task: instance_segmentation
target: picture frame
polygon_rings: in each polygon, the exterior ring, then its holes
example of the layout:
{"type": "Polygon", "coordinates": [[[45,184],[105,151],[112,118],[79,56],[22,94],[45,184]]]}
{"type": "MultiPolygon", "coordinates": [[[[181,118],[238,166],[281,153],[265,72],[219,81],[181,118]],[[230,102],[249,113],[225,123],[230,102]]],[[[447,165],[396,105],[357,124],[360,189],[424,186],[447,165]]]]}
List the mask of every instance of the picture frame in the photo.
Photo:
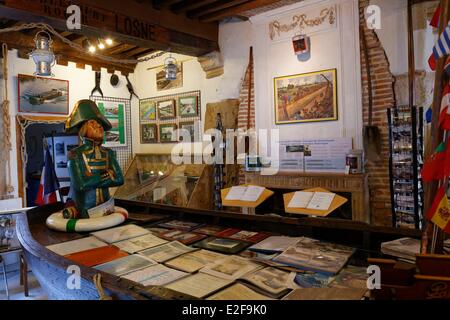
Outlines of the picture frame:
{"type": "Polygon", "coordinates": [[[18,113],[32,113],[55,114],[60,114],[67,115],[69,110],[69,81],[60,79],[42,77],[20,74],[18,74],[18,113]]]}
{"type": "Polygon", "coordinates": [[[141,143],[143,144],[154,143],[158,142],[158,128],[156,124],[141,124],[140,127],[141,131],[140,129],[141,143]]]}
{"type": "Polygon", "coordinates": [[[175,124],[163,124],[159,125],[159,141],[163,143],[172,142],[177,142],[178,139],[177,139],[175,130],[177,129],[177,125],[175,124]]]}
{"type": "Polygon", "coordinates": [[[326,121],[338,121],[337,79],[337,69],[328,69],[319,71],[279,77],[274,77],[274,100],[275,124],[283,124],[302,123],[326,121]]]}
{"type": "Polygon", "coordinates": [[[141,121],[157,120],[156,119],[156,104],[154,101],[144,100],[140,100],[139,105],[140,122],[141,121]]]}
{"type": "Polygon", "coordinates": [[[180,97],[178,100],[178,115],[182,118],[192,117],[196,117],[198,114],[198,97],[196,96],[190,96],[186,97],[180,97]]]}
{"type": "Polygon", "coordinates": [[[158,118],[161,120],[172,119],[176,117],[176,108],[175,104],[176,104],[174,99],[172,99],[168,100],[158,101],[157,105],[158,113],[158,118]]]}
{"type": "Polygon", "coordinates": [[[105,132],[105,137],[103,145],[105,147],[123,147],[127,146],[127,130],[126,115],[125,104],[120,102],[98,99],[97,98],[96,103],[100,112],[105,116],[112,126],[110,130],[105,132]]]}
{"type": "Polygon", "coordinates": [[[188,142],[197,142],[199,139],[196,134],[195,121],[187,121],[185,122],[180,122],[179,125],[178,130],[179,128],[179,135],[178,140],[181,141],[183,140],[181,134],[182,133],[181,130],[184,129],[188,130],[190,135],[190,141],[188,142]]]}

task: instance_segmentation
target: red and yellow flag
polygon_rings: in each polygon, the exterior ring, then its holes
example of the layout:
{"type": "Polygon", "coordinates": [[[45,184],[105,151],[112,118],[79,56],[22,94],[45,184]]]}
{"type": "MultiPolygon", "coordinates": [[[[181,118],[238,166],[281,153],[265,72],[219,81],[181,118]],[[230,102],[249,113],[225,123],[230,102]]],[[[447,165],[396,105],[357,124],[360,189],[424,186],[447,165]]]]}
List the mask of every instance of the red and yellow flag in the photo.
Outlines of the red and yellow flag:
{"type": "Polygon", "coordinates": [[[446,188],[444,187],[439,188],[432,205],[428,211],[426,217],[430,220],[437,226],[443,230],[447,233],[450,233],[450,208],[448,200],[446,193],[446,188]]]}

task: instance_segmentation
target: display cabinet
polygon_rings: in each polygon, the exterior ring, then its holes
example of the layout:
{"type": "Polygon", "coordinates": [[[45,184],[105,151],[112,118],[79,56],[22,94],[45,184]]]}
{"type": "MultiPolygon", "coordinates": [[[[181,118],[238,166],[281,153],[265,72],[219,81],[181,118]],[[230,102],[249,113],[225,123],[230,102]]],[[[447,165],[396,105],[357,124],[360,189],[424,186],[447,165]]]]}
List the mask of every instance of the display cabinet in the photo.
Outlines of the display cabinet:
{"type": "Polygon", "coordinates": [[[390,152],[389,163],[391,199],[392,204],[393,224],[394,227],[401,227],[421,229],[423,217],[423,189],[420,174],[423,164],[423,108],[404,106],[387,109],[389,129],[389,148],[390,152]]]}
{"type": "Polygon", "coordinates": [[[212,197],[213,186],[212,185],[212,169],[210,165],[200,164],[185,164],[177,165],[172,162],[170,154],[136,154],[124,175],[124,184],[115,191],[115,199],[141,201],[139,202],[154,203],[181,207],[205,209],[211,209],[213,204],[212,197]]]}

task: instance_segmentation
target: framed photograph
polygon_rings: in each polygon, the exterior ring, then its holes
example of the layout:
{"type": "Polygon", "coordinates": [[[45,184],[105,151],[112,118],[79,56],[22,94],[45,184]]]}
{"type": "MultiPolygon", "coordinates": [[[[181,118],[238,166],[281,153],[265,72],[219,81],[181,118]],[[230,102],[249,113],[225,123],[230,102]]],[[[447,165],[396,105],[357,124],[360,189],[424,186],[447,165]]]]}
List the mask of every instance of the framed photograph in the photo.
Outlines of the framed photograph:
{"type": "Polygon", "coordinates": [[[51,78],[37,77],[28,75],[18,74],[18,111],[21,113],[35,113],[58,114],[62,114],[67,115],[69,108],[69,81],[51,78]]]}
{"type": "Polygon", "coordinates": [[[188,117],[194,117],[198,115],[198,97],[196,96],[192,96],[188,97],[183,97],[179,98],[178,103],[178,112],[179,116],[183,118],[188,117]]]}
{"type": "Polygon", "coordinates": [[[141,124],[141,142],[142,144],[151,143],[156,143],[158,140],[158,132],[157,125],[155,124],[141,124]]]}
{"type": "Polygon", "coordinates": [[[167,80],[166,77],[166,73],[163,67],[158,68],[156,72],[156,86],[158,91],[160,91],[172,89],[179,88],[183,87],[183,63],[178,61],[177,66],[177,76],[176,80],[167,80]]]}
{"type": "Polygon", "coordinates": [[[106,147],[123,147],[127,145],[126,132],[125,106],[123,103],[103,100],[100,99],[96,101],[99,110],[108,120],[112,124],[112,129],[106,132],[105,133],[105,140],[103,145],[106,147]]]}
{"type": "Polygon", "coordinates": [[[274,92],[275,120],[276,124],[302,123],[306,122],[329,121],[333,121],[338,119],[337,93],[337,82],[336,69],[330,69],[321,71],[280,77],[274,78],[274,92]]]}
{"type": "Polygon", "coordinates": [[[143,121],[152,120],[156,120],[156,103],[153,101],[145,101],[141,100],[140,103],[140,120],[143,121]]]}
{"type": "Polygon", "coordinates": [[[161,124],[159,127],[159,132],[160,142],[176,142],[177,140],[176,133],[175,131],[177,127],[175,124],[161,124]]]}
{"type": "Polygon", "coordinates": [[[158,118],[162,120],[175,118],[176,114],[175,100],[166,100],[164,101],[159,101],[157,105],[158,111],[158,118]]]}
{"type": "MultiPolygon", "coordinates": [[[[190,137],[190,140],[187,142],[196,142],[200,139],[196,136],[195,123],[194,121],[190,121],[188,122],[180,122],[179,125],[179,129],[182,130],[187,130],[188,133],[190,137]]],[[[180,135],[179,140],[182,141],[184,140],[182,136],[186,133],[181,131],[180,130],[180,135]]]]}

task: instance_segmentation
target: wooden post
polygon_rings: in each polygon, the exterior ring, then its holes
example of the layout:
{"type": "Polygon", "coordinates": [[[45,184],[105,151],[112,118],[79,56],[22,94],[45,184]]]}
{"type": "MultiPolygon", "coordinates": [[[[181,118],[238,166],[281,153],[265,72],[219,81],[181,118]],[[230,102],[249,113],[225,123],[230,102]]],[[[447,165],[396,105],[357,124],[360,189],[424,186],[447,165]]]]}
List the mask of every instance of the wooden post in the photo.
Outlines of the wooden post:
{"type": "Polygon", "coordinates": [[[413,5],[412,0],[408,0],[408,71],[408,77],[409,87],[408,85],[409,93],[409,109],[411,110],[414,105],[415,73],[415,63],[414,46],[414,42],[412,14],[412,7],[413,5]]]}
{"type": "MultiPolygon", "coordinates": [[[[444,65],[447,57],[445,56],[437,60],[436,67],[434,93],[432,109],[431,138],[431,148],[428,149],[429,151],[425,158],[428,158],[436,149],[438,145],[442,142],[443,136],[443,132],[439,127],[439,118],[443,89],[448,80],[444,72],[444,65]]],[[[439,35],[441,35],[450,19],[450,0],[440,0],[440,12],[439,35]]],[[[429,183],[424,184],[425,190],[425,203],[424,212],[426,213],[431,206],[435,196],[438,186],[438,182],[434,181],[429,183]]],[[[421,252],[424,253],[430,252],[430,248],[431,242],[429,241],[432,237],[434,225],[431,221],[426,223],[422,237],[421,252]]],[[[442,252],[442,233],[441,231],[437,242],[436,253],[442,252]]]]}

